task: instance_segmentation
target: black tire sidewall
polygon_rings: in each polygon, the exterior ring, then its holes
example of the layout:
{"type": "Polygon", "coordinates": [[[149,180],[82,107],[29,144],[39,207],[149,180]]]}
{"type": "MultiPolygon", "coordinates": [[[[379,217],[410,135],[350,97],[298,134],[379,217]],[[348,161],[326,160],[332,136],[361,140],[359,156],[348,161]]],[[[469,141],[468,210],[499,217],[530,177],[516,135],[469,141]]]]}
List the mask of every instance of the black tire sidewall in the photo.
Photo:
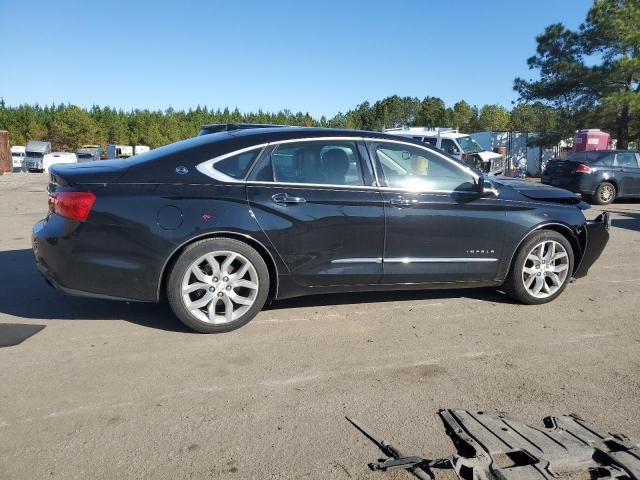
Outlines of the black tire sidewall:
{"type": "Polygon", "coordinates": [[[562,294],[562,293],[569,283],[574,267],[574,253],[571,244],[566,237],[559,233],[551,230],[541,230],[530,235],[523,243],[518,250],[513,260],[509,274],[505,283],[505,290],[514,298],[520,302],[529,305],[537,305],[550,302],[562,294]],[[526,289],[522,281],[522,271],[526,257],[535,245],[548,240],[553,240],[563,245],[569,257],[569,272],[565,281],[558,291],[546,298],[538,298],[531,295],[526,289]]]}
{"type": "Polygon", "coordinates": [[[254,318],[262,309],[268,299],[270,280],[269,271],[263,258],[253,247],[241,241],[227,238],[211,238],[196,242],[186,247],[171,267],[166,284],[166,294],[170,307],[179,320],[188,327],[202,333],[222,333],[231,331],[241,327],[254,318]],[[257,297],[251,308],[238,319],[227,324],[217,325],[212,325],[194,318],[184,304],[181,294],[182,279],[186,269],[197,259],[211,251],[227,250],[238,253],[247,258],[255,267],[258,277],[259,288],[257,297]]]}

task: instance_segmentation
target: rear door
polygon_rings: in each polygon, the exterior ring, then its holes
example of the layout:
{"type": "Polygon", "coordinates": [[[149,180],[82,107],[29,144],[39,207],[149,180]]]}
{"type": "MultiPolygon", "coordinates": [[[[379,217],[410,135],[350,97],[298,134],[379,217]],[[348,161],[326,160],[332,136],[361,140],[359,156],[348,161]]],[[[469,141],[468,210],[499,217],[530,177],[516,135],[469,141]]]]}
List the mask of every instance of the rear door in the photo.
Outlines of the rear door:
{"type": "Polygon", "coordinates": [[[384,240],[384,216],[382,196],[374,184],[372,171],[364,145],[360,140],[349,138],[332,138],[281,142],[270,147],[250,176],[247,185],[248,200],[253,214],[288,268],[294,280],[303,286],[356,285],[377,284],[382,274],[382,259],[384,240]]]}
{"type": "Polygon", "coordinates": [[[640,195],[640,169],[638,161],[638,155],[634,152],[620,152],[616,154],[616,166],[618,170],[619,180],[620,185],[623,195],[640,195]]]}

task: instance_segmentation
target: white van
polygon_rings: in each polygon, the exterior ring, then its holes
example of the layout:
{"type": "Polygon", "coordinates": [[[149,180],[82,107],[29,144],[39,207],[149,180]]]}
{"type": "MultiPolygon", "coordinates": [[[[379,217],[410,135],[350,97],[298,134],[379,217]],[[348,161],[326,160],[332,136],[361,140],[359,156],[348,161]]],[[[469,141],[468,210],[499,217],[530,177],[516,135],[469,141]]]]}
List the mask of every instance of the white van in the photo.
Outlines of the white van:
{"type": "Polygon", "coordinates": [[[43,171],[48,174],[50,166],[57,164],[61,164],[78,163],[77,157],[75,153],[67,152],[54,152],[45,155],[43,161],[43,171]]]}
{"type": "Polygon", "coordinates": [[[107,149],[106,159],[128,158],[134,155],[133,147],[128,145],[124,145],[108,144],[107,149]]]}
{"type": "Polygon", "coordinates": [[[24,162],[26,151],[26,146],[11,146],[12,167],[14,172],[24,170],[24,162]]]}
{"type": "Polygon", "coordinates": [[[385,130],[386,133],[408,137],[426,143],[431,146],[439,149],[478,169],[490,174],[497,175],[504,173],[505,161],[504,156],[494,152],[484,150],[472,137],[467,134],[460,133],[456,130],[449,128],[408,127],[406,128],[394,128],[385,130]]]}
{"type": "Polygon", "coordinates": [[[138,155],[142,153],[144,153],[150,151],[150,147],[149,146],[141,145],[135,145],[134,148],[134,155],[138,155]]]}

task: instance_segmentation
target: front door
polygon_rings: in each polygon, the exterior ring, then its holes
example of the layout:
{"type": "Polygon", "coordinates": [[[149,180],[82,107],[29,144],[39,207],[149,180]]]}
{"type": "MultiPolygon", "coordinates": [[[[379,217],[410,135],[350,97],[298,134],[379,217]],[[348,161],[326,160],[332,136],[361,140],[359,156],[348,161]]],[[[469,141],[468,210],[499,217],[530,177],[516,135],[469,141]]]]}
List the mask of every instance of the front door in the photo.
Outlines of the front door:
{"type": "Polygon", "coordinates": [[[620,152],[616,154],[616,166],[619,171],[622,194],[626,195],[640,195],[640,168],[638,162],[638,155],[634,152],[630,151],[628,152],[620,152]]]}
{"type": "Polygon", "coordinates": [[[251,175],[247,184],[247,195],[253,214],[288,268],[294,280],[304,286],[359,285],[377,284],[382,274],[382,260],[384,240],[384,213],[382,196],[375,186],[367,153],[362,143],[352,140],[321,140],[311,139],[307,141],[284,142],[270,149],[251,175]]]}
{"type": "Polygon", "coordinates": [[[386,239],[383,260],[383,283],[424,283],[493,281],[497,276],[504,243],[506,214],[502,201],[496,198],[481,198],[476,189],[477,175],[469,169],[431,150],[406,143],[387,141],[370,143],[370,152],[376,159],[378,173],[385,186],[381,189],[384,197],[386,221],[386,239]]]}

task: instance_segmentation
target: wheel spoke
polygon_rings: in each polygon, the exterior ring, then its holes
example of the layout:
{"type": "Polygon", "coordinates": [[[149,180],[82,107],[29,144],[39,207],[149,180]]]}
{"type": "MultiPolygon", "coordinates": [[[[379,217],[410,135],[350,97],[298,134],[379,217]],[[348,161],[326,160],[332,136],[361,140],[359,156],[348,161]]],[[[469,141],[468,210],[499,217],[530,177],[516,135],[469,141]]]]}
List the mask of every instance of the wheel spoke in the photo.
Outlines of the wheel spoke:
{"type": "Polygon", "coordinates": [[[559,287],[561,286],[562,282],[557,274],[550,272],[549,275],[549,279],[550,277],[552,281],[554,285],[554,286],[559,287]]]}
{"type": "Polygon", "coordinates": [[[208,288],[209,284],[201,282],[197,282],[186,286],[182,289],[183,294],[187,294],[200,290],[204,290],[208,288]]]}
{"type": "Polygon", "coordinates": [[[210,303],[207,308],[207,315],[210,322],[215,323],[216,311],[216,307],[219,301],[218,298],[214,298],[210,303]]]}
{"type": "Polygon", "coordinates": [[[221,269],[222,274],[223,273],[228,274],[230,273],[229,268],[230,270],[231,265],[236,259],[238,254],[232,253],[231,252],[222,264],[221,269]]]}
{"type": "Polygon", "coordinates": [[[532,292],[534,296],[539,294],[542,288],[545,283],[542,276],[536,276],[535,279],[535,284],[533,288],[532,292]]]}
{"type": "Polygon", "coordinates": [[[530,267],[524,267],[523,270],[523,272],[529,275],[535,275],[537,272],[538,271],[534,268],[530,267]]]}
{"type": "Polygon", "coordinates": [[[250,289],[255,290],[259,287],[257,282],[253,282],[249,280],[235,280],[232,284],[233,288],[246,288],[250,289]]]}
{"type": "Polygon", "coordinates": [[[230,276],[231,279],[242,279],[246,274],[250,267],[249,263],[245,262],[238,270],[231,275],[230,276]]]}
{"type": "Polygon", "coordinates": [[[530,289],[532,285],[534,280],[537,278],[536,275],[531,275],[525,282],[525,284],[526,288],[530,289]]]}
{"type": "Polygon", "coordinates": [[[207,262],[211,267],[212,271],[212,276],[220,275],[220,264],[212,254],[208,254],[205,258],[207,262]]]}
{"type": "Polygon", "coordinates": [[[567,257],[567,253],[563,251],[556,253],[552,258],[553,261],[558,260],[567,257]]]}
{"type": "Polygon", "coordinates": [[[225,295],[223,298],[223,302],[225,306],[225,317],[227,322],[229,322],[233,320],[234,305],[233,304],[229,296],[225,295]]]}
{"type": "Polygon", "coordinates": [[[251,305],[253,304],[253,300],[249,298],[238,295],[237,293],[232,290],[228,292],[228,297],[234,302],[241,305],[251,305]]]}
{"type": "Polygon", "coordinates": [[[190,270],[197,279],[201,282],[205,283],[210,282],[211,278],[211,277],[207,276],[199,267],[200,266],[196,264],[192,266],[190,270]]]}
{"type": "Polygon", "coordinates": [[[200,309],[208,304],[212,300],[212,296],[211,294],[207,292],[203,297],[197,300],[191,301],[191,302],[188,306],[189,309],[194,310],[200,309]]]}
{"type": "Polygon", "coordinates": [[[568,264],[564,263],[565,264],[560,264],[554,265],[549,268],[549,271],[552,272],[558,273],[564,271],[568,269],[568,264]]]}

